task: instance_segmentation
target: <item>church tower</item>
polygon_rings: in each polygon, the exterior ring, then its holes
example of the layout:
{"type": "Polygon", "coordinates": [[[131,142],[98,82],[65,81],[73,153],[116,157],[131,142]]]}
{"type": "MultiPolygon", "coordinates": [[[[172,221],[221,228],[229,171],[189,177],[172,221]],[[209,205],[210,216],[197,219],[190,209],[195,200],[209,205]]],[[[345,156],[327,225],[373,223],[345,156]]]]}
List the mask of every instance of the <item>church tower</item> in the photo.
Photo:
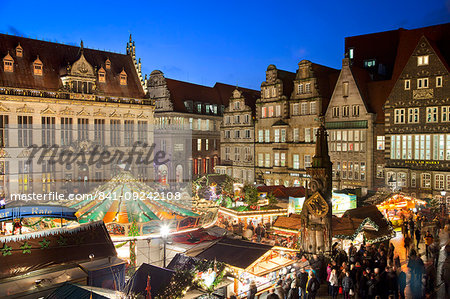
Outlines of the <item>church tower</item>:
{"type": "Polygon", "coordinates": [[[307,168],[307,173],[311,178],[310,186],[308,191],[311,195],[305,200],[301,214],[302,223],[301,240],[301,245],[303,250],[311,253],[330,252],[332,243],[331,225],[332,209],[331,201],[332,193],[332,165],[328,151],[327,133],[325,128],[323,116],[320,116],[321,124],[317,131],[316,148],[312,163],[312,167],[307,168]]]}

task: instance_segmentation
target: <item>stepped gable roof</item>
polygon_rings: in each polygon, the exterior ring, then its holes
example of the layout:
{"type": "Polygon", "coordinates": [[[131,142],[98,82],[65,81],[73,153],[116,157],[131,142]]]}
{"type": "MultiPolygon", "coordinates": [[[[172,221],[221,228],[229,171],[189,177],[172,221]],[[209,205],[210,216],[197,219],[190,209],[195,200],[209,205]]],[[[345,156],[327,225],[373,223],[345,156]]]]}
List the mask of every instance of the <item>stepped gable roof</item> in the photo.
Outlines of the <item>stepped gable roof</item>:
{"type": "Polygon", "coordinates": [[[278,77],[283,83],[283,95],[284,95],[289,99],[293,91],[294,87],[293,81],[295,80],[296,74],[288,71],[278,69],[278,77]]]}
{"type": "MultiPolygon", "coordinates": [[[[214,86],[213,88],[217,89],[222,96],[225,97],[229,95],[227,102],[231,96],[234,90],[237,89],[239,90],[244,98],[245,104],[250,107],[254,112],[256,106],[257,105],[255,105],[258,98],[260,98],[260,91],[255,90],[226,84],[217,82],[214,86]]],[[[224,106],[228,106],[228,101],[227,104],[224,106]]]]}
{"type": "MultiPolygon", "coordinates": [[[[57,91],[63,87],[60,76],[66,74],[68,65],[71,65],[79,59],[81,54],[80,47],[10,35],[0,34],[0,56],[2,59],[9,53],[14,60],[14,72],[3,72],[3,64],[0,68],[0,87],[11,87],[52,91],[57,91]],[[38,58],[43,64],[43,76],[36,76],[33,73],[33,62],[38,58]],[[16,57],[16,47],[20,44],[23,50],[23,57],[16,57]]],[[[106,72],[106,83],[97,83],[97,92],[106,96],[110,96],[134,98],[143,98],[145,94],[134,65],[131,56],[129,55],[84,48],[82,52],[87,61],[95,69],[102,67],[106,72]],[[124,70],[127,75],[127,85],[120,85],[120,74],[124,70]],[[105,63],[108,58],[111,63],[111,68],[106,70],[105,63]]]]}
{"type": "MultiPolygon", "coordinates": [[[[174,110],[178,112],[188,112],[185,106],[184,102],[189,101],[220,105],[228,106],[230,98],[236,87],[234,86],[222,83],[217,83],[212,87],[177,80],[168,78],[165,78],[168,90],[170,91],[171,100],[174,106],[174,110]]],[[[239,87],[239,90],[242,92],[246,99],[246,104],[254,108],[255,97],[258,97],[259,91],[239,87]]]]}
{"type": "Polygon", "coordinates": [[[268,251],[272,249],[273,246],[246,241],[234,239],[223,238],[196,256],[196,258],[208,260],[210,261],[215,260],[242,269],[246,269],[268,251]]]}
{"type": "Polygon", "coordinates": [[[0,256],[0,278],[10,277],[53,266],[85,261],[89,261],[91,254],[97,259],[117,256],[114,246],[104,223],[100,221],[80,225],[73,227],[68,227],[51,229],[18,235],[6,236],[0,237],[0,245],[2,249],[0,256]]]}

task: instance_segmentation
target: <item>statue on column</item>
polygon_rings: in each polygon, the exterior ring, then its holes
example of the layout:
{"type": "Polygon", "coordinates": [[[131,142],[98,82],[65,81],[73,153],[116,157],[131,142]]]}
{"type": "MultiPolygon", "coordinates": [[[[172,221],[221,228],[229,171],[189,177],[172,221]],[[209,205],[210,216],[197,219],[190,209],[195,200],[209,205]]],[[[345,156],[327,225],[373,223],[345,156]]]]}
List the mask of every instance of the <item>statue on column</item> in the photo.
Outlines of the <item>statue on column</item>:
{"type": "Polygon", "coordinates": [[[303,251],[311,253],[327,252],[331,252],[332,241],[331,226],[332,208],[331,204],[332,190],[332,165],[328,151],[327,135],[324,122],[324,118],[322,115],[320,118],[321,123],[316,135],[316,148],[312,163],[312,167],[307,168],[307,173],[310,177],[310,185],[307,194],[312,194],[304,202],[301,214],[301,227],[300,243],[303,251]]]}

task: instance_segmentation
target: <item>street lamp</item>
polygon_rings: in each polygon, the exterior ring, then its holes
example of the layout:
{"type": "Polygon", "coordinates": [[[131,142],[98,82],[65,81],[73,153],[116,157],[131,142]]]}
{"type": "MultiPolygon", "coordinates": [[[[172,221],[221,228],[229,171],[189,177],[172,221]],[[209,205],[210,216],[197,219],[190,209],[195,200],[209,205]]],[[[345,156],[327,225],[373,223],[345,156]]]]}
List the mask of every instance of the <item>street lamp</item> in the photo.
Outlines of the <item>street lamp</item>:
{"type": "Polygon", "coordinates": [[[166,248],[167,238],[169,234],[170,230],[169,226],[167,225],[162,225],[160,229],[160,231],[161,237],[163,241],[163,267],[166,268],[166,248]]]}

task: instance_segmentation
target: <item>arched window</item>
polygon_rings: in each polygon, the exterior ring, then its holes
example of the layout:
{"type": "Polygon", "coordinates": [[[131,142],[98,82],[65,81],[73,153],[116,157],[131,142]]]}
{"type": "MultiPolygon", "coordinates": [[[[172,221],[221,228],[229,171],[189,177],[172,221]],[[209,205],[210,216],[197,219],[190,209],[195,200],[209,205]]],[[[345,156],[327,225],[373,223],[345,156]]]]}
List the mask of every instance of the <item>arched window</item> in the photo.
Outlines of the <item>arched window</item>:
{"type": "Polygon", "coordinates": [[[14,70],[14,61],[10,54],[9,55],[9,51],[8,53],[3,59],[3,64],[5,73],[6,72],[13,72],[14,70]]]}
{"type": "Polygon", "coordinates": [[[105,62],[105,66],[108,71],[111,67],[111,63],[109,59],[108,58],[105,62]]]}
{"type": "Polygon", "coordinates": [[[39,59],[39,55],[36,60],[33,63],[33,71],[34,75],[42,76],[43,74],[43,64],[41,60],[39,59]]]}

